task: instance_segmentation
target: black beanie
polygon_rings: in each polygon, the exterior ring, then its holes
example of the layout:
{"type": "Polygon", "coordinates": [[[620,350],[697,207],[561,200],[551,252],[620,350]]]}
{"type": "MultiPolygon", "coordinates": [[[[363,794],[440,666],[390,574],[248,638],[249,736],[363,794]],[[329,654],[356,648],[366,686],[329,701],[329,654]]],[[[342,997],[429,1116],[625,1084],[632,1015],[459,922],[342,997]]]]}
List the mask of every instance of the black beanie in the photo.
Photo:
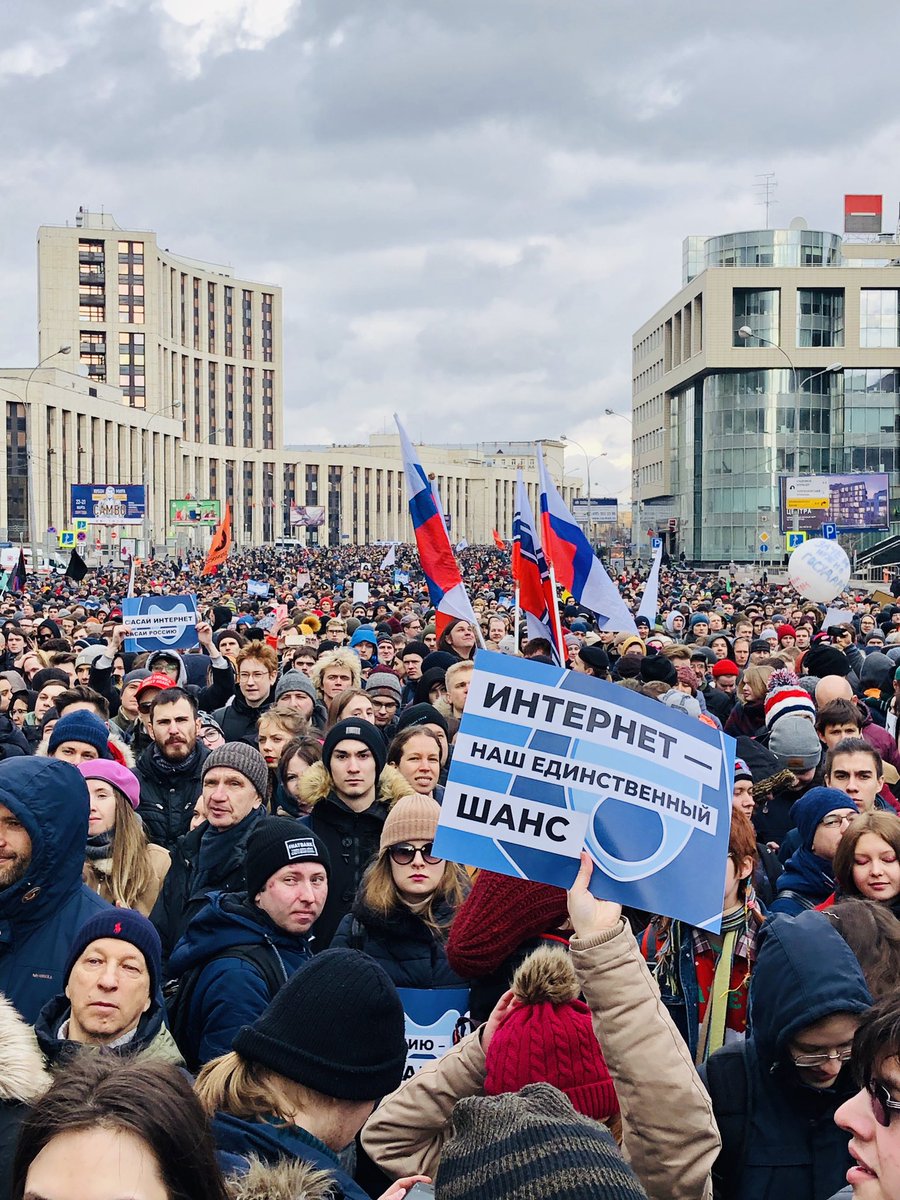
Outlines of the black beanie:
{"type": "Polygon", "coordinates": [[[372,753],[376,761],[376,778],[382,774],[386,761],[387,747],[382,733],[373,723],[360,718],[348,718],[339,722],[327,733],[322,749],[322,762],[329,773],[332,755],[338,743],[344,740],[355,740],[363,742],[372,753]]]}
{"type": "Polygon", "coordinates": [[[815,676],[820,679],[830,675],[846,677],[851,673],[851,665],[846,655],[836,647],[821,643],[811,647],[805,653],[802,660],[804,673],[815,676]]]}
{"type": "Polygon", "coordinates": [[[424,641],[412,640],[407,643],[401,650],[399,656],[402,659],[407,653],[420,655],[423,660],[431,653],[428,646],[424,641]]]}
{"type": "Polygon", "coordinates": [[[610,662],[607,652],[600,645],[590,645],[580,644],[577,653],[579,658],[591,668],[605,675],[609,672],[610,662]]]}
{"type": "Polygon", "coordinates": [[[245,1060],[261,1064],[277,1074],[329,1097],[353,1101],[374,1101],[394,1091],[401,1081],[407,1053],[404,1012],[396,987],[384,970],[368,956],[351,949],[327,949],[300,967],[280,989],[262,1015],[251,1025],[242,1027],[233,1040],[233,1049],[245,1060]]]}
{"type": "Polygon", "coordinates": [[[640,669],[640,677],[643,682],[660,681],[674,686],[677,682],[677,672],[671,660],[664,655],[659,653],[653,654],[648,654],[641,660],[640,669]]]}
{"type": "Polygon", "coordinates": [[[283,867],[302,862],[319,862],[324,867],[326,875],[330,877],[330,857],[324,844],[310,828],[291,818],[272,817],[258,824],[247,841],[245,856],[245,878],[248,897],[251,901],[264,889],[269,878],[283,867]]]}
{"type": "Polygon", "coordinates": [[[409,727],[435,724],[442,728],[445,734],[449,737],[449,726],[447,720],[439,710],[429,703],[420,703],[408,706],[401,713],[397,722],[397,732],[409,727]]]}

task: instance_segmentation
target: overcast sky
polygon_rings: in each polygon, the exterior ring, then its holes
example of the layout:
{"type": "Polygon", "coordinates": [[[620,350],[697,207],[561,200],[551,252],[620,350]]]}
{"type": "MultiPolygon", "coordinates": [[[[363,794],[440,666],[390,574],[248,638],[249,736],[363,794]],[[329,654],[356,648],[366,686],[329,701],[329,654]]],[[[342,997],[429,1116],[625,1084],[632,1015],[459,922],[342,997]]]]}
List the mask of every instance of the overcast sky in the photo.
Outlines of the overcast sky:
{"type": "Polygon", "coordinates": [[[778,183],[773,225],[803,214],[814,228],[840,231],[844,191],[885,192],[887,225],[893,228],[900,198],[900,135],[895,62],[900,23],[897,2],[764,0],[745,5],[667,0],[233,0],[7,0],[0,11],[0,366],[28,365],[36,356],[35,233],[38,225],[72,221],[79,205],[111,212],[124,227],[153,229],[172,252],[232,264],[238,274],[284,286],[286,430],[288,442],[357,441],[385,428],[397,409],[416,440],[449,441],[570,435],[607,458],[597,492],[629,490],[629,426],[602,409],[630,410],[630,334],[680,286],[682,237],[765,225],[755,194],[756,175],[774,170],[778,183]]]}

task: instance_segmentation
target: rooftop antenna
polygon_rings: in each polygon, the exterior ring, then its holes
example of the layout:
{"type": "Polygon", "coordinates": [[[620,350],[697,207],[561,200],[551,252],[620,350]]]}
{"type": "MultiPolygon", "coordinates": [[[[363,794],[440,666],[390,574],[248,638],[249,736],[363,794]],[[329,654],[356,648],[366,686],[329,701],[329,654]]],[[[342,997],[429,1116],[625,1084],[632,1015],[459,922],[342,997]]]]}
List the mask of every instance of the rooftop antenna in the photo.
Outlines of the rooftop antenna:
{"type": "Polygon", "coordinates": [[[766,220],[765,228],[770,229],[771,210],[777,202],[773,196],[777,188],[777,180],[774,172],[757,173],[754,188],[756,195],[756,203],[765,208],[766,220]]]}

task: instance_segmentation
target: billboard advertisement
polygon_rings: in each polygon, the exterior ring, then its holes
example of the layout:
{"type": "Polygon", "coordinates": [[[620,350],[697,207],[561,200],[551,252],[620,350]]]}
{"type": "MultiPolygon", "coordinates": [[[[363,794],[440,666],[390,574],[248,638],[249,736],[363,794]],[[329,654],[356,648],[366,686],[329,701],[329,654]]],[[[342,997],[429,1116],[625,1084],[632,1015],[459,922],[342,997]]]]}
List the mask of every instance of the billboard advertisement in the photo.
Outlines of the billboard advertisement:
{"type": "Polygon", "coordinates": [[[176,527],[216,526],[221,519],[221,500],[207,500],[185,499],[183,500],[170,500],[168,525],[176,527]]]}
{"type": "Polygon", "coordinates": [[[145,518],[145,486],[140,485],[74,484],[71,487],[71,515],[73,520],[80,519],[91,525],[141,525],[145,518]]]}
{"type": "Polygon", "coordinates": [[[290,525],[299,525],[308,528],[319,528],[325,524],[325,506],[301,506],[291,505],[290,525]]]}
{"type": "Polygon", "coordinates": [[[618,502],[616,497],[591,497],[589,501],[588,497],[579,497],[572,500],[572,512],[579,524],[596,523],[594,524],[614,525],[618,523],[618,502]]]}
{"type": "Polygon", "coordinates": [[[817,535],[824,524],[832,524],[841,532],[876,531],[889,529],[889,479],[887,473],[864,474],[785,476],[779,478],[780,499],[779,508],[781,533],[793,530],[796,517],[798,529],[817,535]]]}

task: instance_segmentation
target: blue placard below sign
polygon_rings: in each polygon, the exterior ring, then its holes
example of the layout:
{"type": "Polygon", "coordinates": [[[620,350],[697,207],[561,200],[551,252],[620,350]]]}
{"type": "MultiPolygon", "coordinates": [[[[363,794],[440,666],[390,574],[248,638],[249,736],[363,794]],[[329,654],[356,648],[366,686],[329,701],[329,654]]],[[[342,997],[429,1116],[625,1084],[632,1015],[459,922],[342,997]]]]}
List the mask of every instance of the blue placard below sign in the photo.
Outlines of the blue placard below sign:
{"type": "Polygon", "coordinates": [[[198,618],[196,598],[192,593],[183,595],[127,597],[122,600],[122,621],[132,632],[133,636],[125,638],[125,652],[136,652],[171,649],[178,650],[198,645],[196,629],[198,618]]]}

